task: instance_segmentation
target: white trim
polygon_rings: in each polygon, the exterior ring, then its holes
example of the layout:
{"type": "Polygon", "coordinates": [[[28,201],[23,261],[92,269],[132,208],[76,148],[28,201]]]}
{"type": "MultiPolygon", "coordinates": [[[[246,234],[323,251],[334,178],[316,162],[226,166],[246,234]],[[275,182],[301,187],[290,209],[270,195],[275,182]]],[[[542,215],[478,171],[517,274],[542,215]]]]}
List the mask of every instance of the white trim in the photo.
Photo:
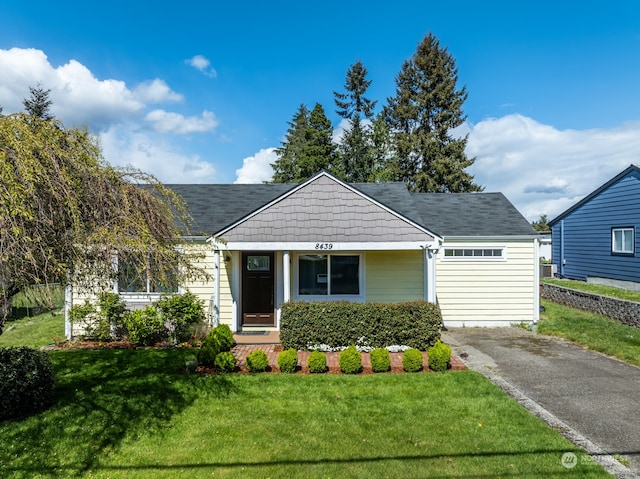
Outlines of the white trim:
{"type": "Polygon", "coordinates": [[[444,241],[444,246],[447,246],[451,243],[460,242],[472,242],[474,243],[487,241],[496,242],[505,242],[522,241],[529,242],[537,239],[538,235],[536,234],[532,234],[530,235],[515,235],[511,236],[507,235],[493,236],[445,236],[444,241]]]}
{"type": "Polygon", "coordinates": [[[287,250],[282,253],[283,280],[283,303],[289,302],[291,298],[291,278],[290,263],[291,265],[290,256],[290,252],[287,250]]]}
{"type": "Polygon", "coordinates": [[[408,242],[355,242],[351,243],[341,242],[328,242],[320,241],[318,242],[230,242],[225,245],[220,247],[230,251],[232,250],[243,251],[280,251],[287,250],[320,252],[347,251],[352,251],[356,250],[361,251],[370,250],[368,251],[420,250],[425,248],[437,248],[438,242],[420,242],[416,241],[408,242]]]}
{"type": "Polygon", "coordinates": [[[292,195],[301,189],[323,176],[329,178],[354,193],[388,212],[397,218],[408,223],[408,224],[433,237],[434,241],[442,238],[424,227],[391,209],[369,196],[330,174],[324,171],[317,174],[290,190],[264,205],[260,208],[236,221],[214,235],[216,237],[220,237],[233,228],[259,214],[273,205],[292,195]]]}
{"type": "Polygon", "coordinates": [[[611,227],[611,253],[615,255],[633,255],[635,252],[635,227],[631,226],[624,227],[611,227]],[[622,249],[617,251],[616,246],[616,242],[615,235],[616,231],[621,233],[621,243],[622,249]],[[624,250],[625,244],[625,237],[630,232],[631,240],[631,250],[624,250]]]}

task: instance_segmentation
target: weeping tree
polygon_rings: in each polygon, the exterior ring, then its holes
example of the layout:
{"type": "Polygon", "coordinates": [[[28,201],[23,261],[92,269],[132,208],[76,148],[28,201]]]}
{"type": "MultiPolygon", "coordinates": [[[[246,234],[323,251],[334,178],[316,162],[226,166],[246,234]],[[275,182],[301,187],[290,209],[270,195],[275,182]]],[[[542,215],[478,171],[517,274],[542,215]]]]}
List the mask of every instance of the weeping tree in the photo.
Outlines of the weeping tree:
{"type": "Polygon", "coordinates": [[[91,292],[113,284],[116,273],[114,266],[115,258],[134,266],[134,270],[146,276],[151,268],[158,281],[176,281],[176,274],[181,278],[202,276],[205,272],[196,264],[197,256],[191,250],[178,247],[189,224],[189,215],[183,201],[151,175],[132,168],[111,167],[103,158],[97,140],[84,129],[67,129],[58,121],[48,116],[18,113],[0,117],[0,331],[10,311],[11,299],[18,292],[31,284],[72,283],[91,292]]]}
{"type": "Polygon", "coordinates": [[[458,88],[458,72],[453,56],[439,42],[434,35],[425,36],[412,57],[405,61],[396,79],[396,95],[388,99],[384,112],[393,140],[398,180],[405,182],[412,191],[427,192],[464,192],[481,191],[482,187],[473,182],[473,177],[465,170],[473,164],[476,159],[467,157],[465,151],[467,137],[456,136],[454,130],[466,120],[462,107],[468,95],[465,87],[458,88]]]}

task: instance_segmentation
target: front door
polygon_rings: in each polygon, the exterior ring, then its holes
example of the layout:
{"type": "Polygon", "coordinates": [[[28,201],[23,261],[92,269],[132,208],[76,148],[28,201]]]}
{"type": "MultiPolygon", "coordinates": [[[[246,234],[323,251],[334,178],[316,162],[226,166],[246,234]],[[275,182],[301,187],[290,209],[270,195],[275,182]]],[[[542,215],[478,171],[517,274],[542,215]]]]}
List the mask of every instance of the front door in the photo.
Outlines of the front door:
{"type": "Polygon", "coordinates": [[[243,252],[242,292],[242,326],[274,326],[274,290],[274,252],[243,252]]]}

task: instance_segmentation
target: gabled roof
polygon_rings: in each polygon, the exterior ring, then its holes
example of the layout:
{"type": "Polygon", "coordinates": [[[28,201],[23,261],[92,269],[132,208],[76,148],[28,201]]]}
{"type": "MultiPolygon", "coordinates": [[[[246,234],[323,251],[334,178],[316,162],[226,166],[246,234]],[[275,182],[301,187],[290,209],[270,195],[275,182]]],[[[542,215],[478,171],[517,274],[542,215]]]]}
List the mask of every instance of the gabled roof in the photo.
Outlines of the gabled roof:
{"type": "Polygon", "coordinates": [[[625,177],[632,173],[640,174],[640,169],[638,166],[631,164],[630,166],[610,180],[586,196],[581,200],[547,223],[550,227],[565,218],[586,203],[625,177]]]}
{"type": "MultiPolygon", "coordinates": [[[[348,184],[335,180],[376,202],[393,213],[405,218],[421,228],[438,236],[497,236],[536,235],[534,229],[502,193],[410,193],[404,183],[358,183],[348,184]]],[[[224,231],[261,210],[273,202],[295,192],[302,184],[169,184],[168,186],[187,202],[194,221],[193,234],[211,236],[224,231]]],[[[316,175],[302,185],[312,180],[316,175]]]]}

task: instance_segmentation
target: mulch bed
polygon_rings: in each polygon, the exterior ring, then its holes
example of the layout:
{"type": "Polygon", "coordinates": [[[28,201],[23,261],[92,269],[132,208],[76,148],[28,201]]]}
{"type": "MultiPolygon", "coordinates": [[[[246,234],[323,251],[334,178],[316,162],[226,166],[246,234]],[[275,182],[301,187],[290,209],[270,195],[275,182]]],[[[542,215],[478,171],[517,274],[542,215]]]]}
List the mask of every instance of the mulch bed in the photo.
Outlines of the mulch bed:
{"type": "MultiPolygon", "coordinates": [[[[244,345],[234,345],[232,352],[237,360],[236,373],[248,373],[245,364],[246,356],[252,352],[259,349],[265,352],[269,360],[269,367],[266,373],[280,373],[277,364],[277,355],[284,350],[280,344],[244,345]]],[[[45,350],[109,349],[149,349],[153,347],[135,346],[132,342],[124,340],[107,342],[77,340],[73,341],[63,342],[44,347],[45,350]]],[[[342,374],[338,362],[339,352],[326,352],[328,370],[326,374],[342,374]]],[[[391,365],[390,373],[405,373],[402,364],[402,352],[396,352],[390,353],[391,365]]],[[[298,358],[299,367],[296,374],[311,374],[308,369],[307,361],[310,351],[298,351],[298,358]]],[[[362,356],[363,370],[358,374],[374,374],[368,353],[363,351],[362,356]]],[[[452,354],[450,370],[466,370],[467,368],[460,358],[452,354]]],[[[194,374],[217,374],[217,369],[198,366],[194,374]]],[[[423,372],[430,372],[427,353],[423,351],[423,372]]],[[[170,343],[162,343],[154,347],[172,349],[176,347],[170,343]]],[[[198,344],[191,345],[187,344],[179,347],[198,350],[198,344]]],[[[182,372],[187,373],[186,369],[182,372]]]]}

